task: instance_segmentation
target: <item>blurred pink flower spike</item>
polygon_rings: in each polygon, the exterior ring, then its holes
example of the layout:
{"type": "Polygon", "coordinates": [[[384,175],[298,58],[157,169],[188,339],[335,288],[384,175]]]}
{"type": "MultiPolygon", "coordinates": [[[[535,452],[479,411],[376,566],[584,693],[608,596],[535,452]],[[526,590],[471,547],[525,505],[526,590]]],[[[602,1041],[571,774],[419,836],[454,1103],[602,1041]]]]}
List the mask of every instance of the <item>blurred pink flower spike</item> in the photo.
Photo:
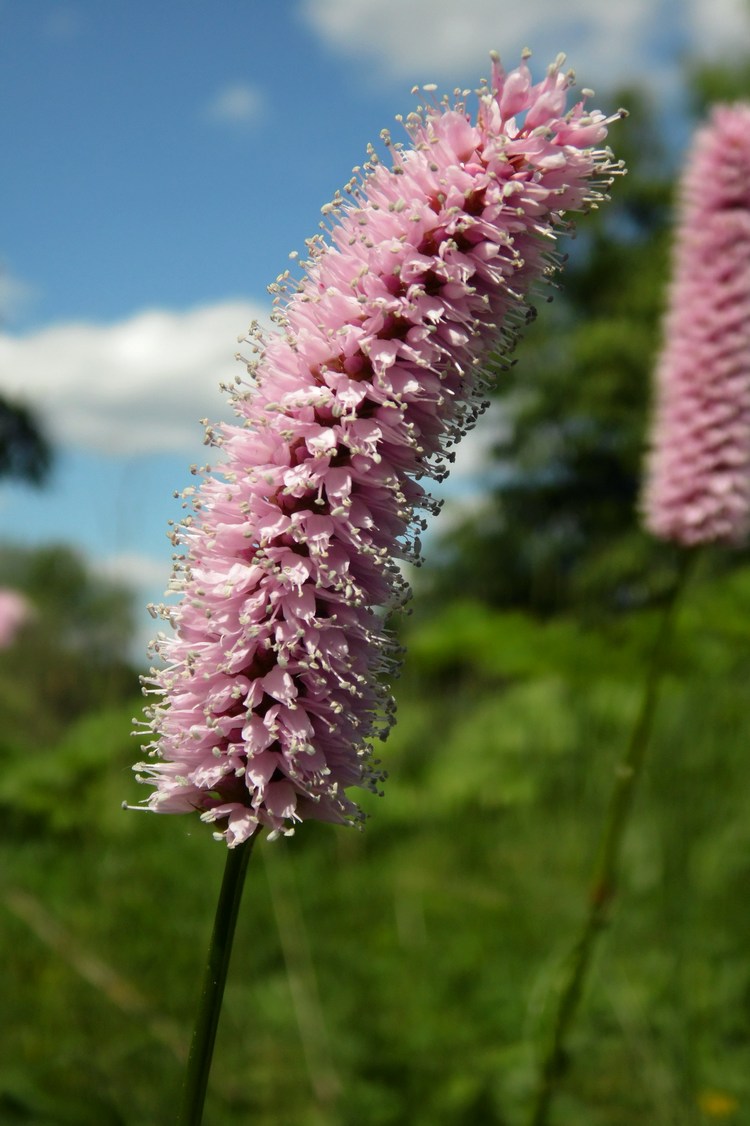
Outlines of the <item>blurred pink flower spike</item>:
{"type": "Polygon", "coordinates": [[[681,183],[679,220],[663,349],[657,366],[654,417],[643,505],[647,527],[654,534],[687,546],[716,541],[729,543],[742,541],[750,528],[750,105],[716,106],[708,123],[697,133],[681,183]]]}
{"type": "Polygon", "coordinates": [[[494,57],[491,86],[481,85],[475,119],[468,115],[463,94],[426,105],[406,118],[407,148],[381,134],[390,159],[385,165],[370,146],[367,163],[323,211],[330,235],[311,238],[299,281],[285,273],[273,287],[277,332],[264,340],[256,326],[249,335],[257,356],[232,398],[237,422],[208,430],[207,442],[222,449],[224,463],[184,496],[190,512],[174,539],[186,553],[178,558],[172,585],[182,598],[176,607],[160,609],[174,629],[153,644],[164,664],[145,683],[161,700],[146,712],[153,735],[150,763],[137,765],[139,779],[155,787],[143,805],[158,812],[197,811],[232,848],[264,826],[274,837],[306,818],[357,823],[363,815],[345,792],[350,786],[377,789],[381,776],[371,758],[370,740],[387,735],[394,714],[388,686],[398,668],[398,655],[384,623],[385,612],[403,603],[409,594],[397,561],[419,562],[422,513],[435,507],[420,480],[445,476],[450,446],[477,420],[492,375],[506,359],[528,314],[531,288],[558,266],[553,247],[565,211],[584,211],[602,201],[617,166],[602,144],[611,118],[585,107],[589,92],[567,110],[573,75],[561,72],[562,55],[535,86],[525,62],[507,75],[494,57]]]}
{"type": "Polygon", "coordinates": [[[31,606],[25,597],[17,591],[5,588],[0,588],[0,649],[9,648],[21,628],[32,616],[31,606]]]}

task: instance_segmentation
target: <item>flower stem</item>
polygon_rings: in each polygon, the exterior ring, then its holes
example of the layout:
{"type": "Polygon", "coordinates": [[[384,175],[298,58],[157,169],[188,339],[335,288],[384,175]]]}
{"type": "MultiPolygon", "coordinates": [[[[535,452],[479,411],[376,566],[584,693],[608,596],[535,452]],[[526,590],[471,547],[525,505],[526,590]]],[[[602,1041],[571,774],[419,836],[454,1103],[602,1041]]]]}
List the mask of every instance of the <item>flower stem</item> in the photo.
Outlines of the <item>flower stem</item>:
{"type": "Polygon", "coordinates": [[[186,1072],[178,1126],[201,1126],[206,1091],[237,919],[247,866],[256,835],[227,852],[227,859],[217,907],[197,1017],[192,1039],[186,1072]]]}
{"type": "Polygon", "coordinates": [[[556,1006],[553,1027],[540,1064],[540,1073],[529,1126],[547,1126],[549,1110],[555,1090],[566,1068],[566,1041],[580,1002],[598,936],[609,923],[610,909],[616,893],[621,851],[635,792],[651,738],[659,691],[665,671],[677,608],[697,553],[693,551],[682,551],[680,557],[679,571],[663,612],[650,657],[641,704],[625,755],[617,768],[607,814],[594,867],[587,913],[581,932],[570,952],[556,1006]]]}

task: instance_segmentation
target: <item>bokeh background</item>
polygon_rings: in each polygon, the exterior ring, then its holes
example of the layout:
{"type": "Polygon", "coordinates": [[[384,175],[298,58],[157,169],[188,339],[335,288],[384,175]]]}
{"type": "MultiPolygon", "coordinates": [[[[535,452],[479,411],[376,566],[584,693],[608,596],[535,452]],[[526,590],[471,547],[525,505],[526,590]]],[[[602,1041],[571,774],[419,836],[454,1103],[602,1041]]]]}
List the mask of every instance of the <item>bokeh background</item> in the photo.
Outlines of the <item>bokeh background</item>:
{"type": "MultiPolygon", "coordinates": [[[[612,129],[612,147],[630,166],[606,210],[582,220],[553,304],[543,304],[485,418],[464,442],[415,580],[414,614],[398,626],[409,654],[398,689],[399,722],[381,755],[391,778],[363,834],[311,824],[291,840],[257,849],[248,881],[206,1117],[207,1124],[515,1126],[525,1119],[557,984],[585,908],[588,879],[613,773],[628,737],[661,604],[675,576],[675,556],[639,531],[637,502],[652,369],[667,276],[676,173],[693,129],[712,101],[750,96],[750,8],[739,0],[629,0],[624,4],[419,0],[328,0],[145,4],[3,0],[0,4],[0,136],[3,158],[0,252],[0,394],[2,414],[0,585],[24,592],[32,613],[14,643],[0,654],[0,935],[4,1000],[0,1036],[0,1123],[148,1126],[171,1121],[224,857],[198,822],[122,813],[119,803],[141,798],[129,766],[141,753],[130,732],[153,623],[144,608],[166,589],[172,549],[164,532],[181,511],[172,494],[206,458],[199,419],[227,417],[218,383],[234,379],[238,336],[271,312],[266,288],[317,229],[321,210],[396,114],[413,108],[412,84],[475,87],[495,47],[509,67],[529,45],[536,76],[561,50],[605,111],[626,104],[632,116],[612,129]]],[[[570,1044],[570,1065],[552,1117],[558,1125],[750,1123],[750,777],[746,697],[750,657],[750,573],[747,551],[705,553],[681,610],[649,763],[628,839],[620,897],[570,1044]]]]}

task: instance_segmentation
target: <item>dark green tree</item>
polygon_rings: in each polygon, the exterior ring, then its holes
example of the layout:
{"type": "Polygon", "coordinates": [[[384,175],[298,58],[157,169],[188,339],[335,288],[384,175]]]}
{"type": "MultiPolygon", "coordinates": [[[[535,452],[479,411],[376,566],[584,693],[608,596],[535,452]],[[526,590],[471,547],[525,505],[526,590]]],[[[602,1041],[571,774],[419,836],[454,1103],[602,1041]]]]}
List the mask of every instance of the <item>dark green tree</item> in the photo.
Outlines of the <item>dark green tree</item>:
{"type": "Polygon", "coordinates": [[[38,420],[30,409],[21,402],[0,393],[0,478],[14,478],[37,486],[46,482],[52,463],[52,448],[38,420]]]}
{"type": "Polygon", "coordinates": [[[52,463],[52,449],[32,411],[22,403],[0,396],[0,478],[12,478],[25,481],[34,485],[41,485],[47,479],[52,463]]]}

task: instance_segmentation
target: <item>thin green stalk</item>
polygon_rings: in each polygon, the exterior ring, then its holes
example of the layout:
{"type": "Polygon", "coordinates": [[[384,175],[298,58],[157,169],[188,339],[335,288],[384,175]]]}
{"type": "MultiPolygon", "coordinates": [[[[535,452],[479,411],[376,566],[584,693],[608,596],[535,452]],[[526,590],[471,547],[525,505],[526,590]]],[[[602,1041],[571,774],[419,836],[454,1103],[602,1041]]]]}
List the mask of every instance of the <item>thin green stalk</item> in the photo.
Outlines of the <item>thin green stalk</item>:
{"type": "Polygon", "coordinates": [[[287,972],[288,983],[312,1090],[319,1106],[324,1112],[327,1126],[332,1126],[336,1119],[335,1104],[341,1092],[341,1084],[331,1056],[325,1019],[304,915],[300,903],[294,873],[292,856],[287,849],[269,848],[263,854],[272,904],[287,972]]]}
{"type": "Polygon", "coordinates": [[[594,867],[587,913],[581,932],[571,950],[557,1003],[552,1031],[540,1064],[540,1074],[529,1126],[547,1126],[549,1110],[557,1085],[565,1069],[567,1037],[578,1009],[598,936],[608,924],[611,906],[616,893],[621,851],[637,784],[640,777],[651,737],[660,687],[665,671],[678,604],[696,555],[695,550],[681,553],[680,569],[664,610],[650,658],[641,704],[626,752],[616,771],[613,789],[594,867]]]}
{"type": "Polygon", "coordinates": [[[227,851],[226,864],[218,902],[201,995],[187,1066],[178,1126],[201,1126],[208,1080],[235,930],[247,866],[257,834],[247,841],[227,851]]]}

